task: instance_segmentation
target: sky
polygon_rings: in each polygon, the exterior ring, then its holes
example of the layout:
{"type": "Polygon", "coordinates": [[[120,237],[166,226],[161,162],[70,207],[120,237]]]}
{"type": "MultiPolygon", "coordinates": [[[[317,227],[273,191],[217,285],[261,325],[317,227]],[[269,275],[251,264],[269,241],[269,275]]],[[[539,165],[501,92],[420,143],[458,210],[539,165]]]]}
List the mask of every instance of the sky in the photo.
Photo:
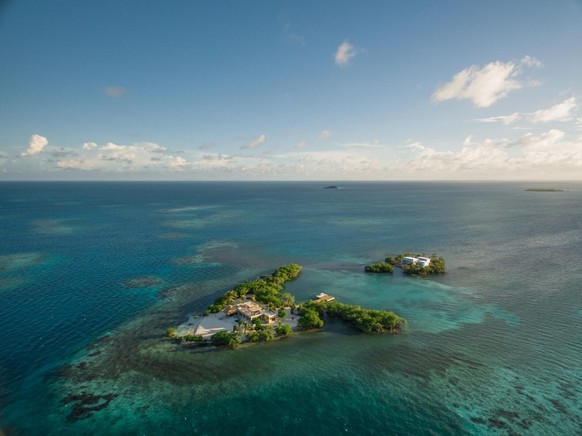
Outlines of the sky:
{"type": "Polygon", "coordinates": [[[275,0],[230,1],[174,0],[158,1],[0,0],[0,180],[582,180],[582,0],[487,0],[335,1],[275,0]]]}

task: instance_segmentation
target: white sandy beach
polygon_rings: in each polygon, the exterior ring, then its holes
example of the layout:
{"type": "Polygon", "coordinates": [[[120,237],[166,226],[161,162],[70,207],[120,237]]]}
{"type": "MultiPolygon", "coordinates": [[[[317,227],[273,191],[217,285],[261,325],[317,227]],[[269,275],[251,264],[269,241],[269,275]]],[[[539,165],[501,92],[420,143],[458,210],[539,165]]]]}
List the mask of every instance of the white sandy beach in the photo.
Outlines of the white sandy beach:
{"type": "MultiPolygon", "coordinates": [[[[177,327],[177,335],[182,336],[187,334],[198,335],[202,336],[205,339],[210,339],[211,336],[221,331],[233,332],[233,327],[237,325],[238,316],[227,317],[223,312],[216,313],[210,314],[206,316],[191,314],[186,322],[177,327]]],[[[279,321],[291,326],[294,330],[297,326],[298,315],[294,315],[290,313],[290,308],[285,308],[287,316],[279,321]]]]}

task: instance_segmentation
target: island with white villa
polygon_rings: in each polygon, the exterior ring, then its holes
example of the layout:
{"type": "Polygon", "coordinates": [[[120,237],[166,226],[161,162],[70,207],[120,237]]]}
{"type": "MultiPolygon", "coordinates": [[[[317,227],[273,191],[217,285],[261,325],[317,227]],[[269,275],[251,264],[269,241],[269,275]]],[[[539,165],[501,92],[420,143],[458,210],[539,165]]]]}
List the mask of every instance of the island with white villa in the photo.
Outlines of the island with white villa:
{"type": "Polygon", "coordinates": [[[371,310],[338,302],[333,296],[323,292],[319,293],[310,301],[296,304],[293,295],[284,292],[284,284],[300,276],[301,266],[293,263],[279,268],[269,275],[264,275],[253,281],[244,282],[217,298],[203,314],[191,314],[186,322],[176,327],[167,328],[166,336],[184,347],[209,346],[207,345],[237,347],[244,342],[267,342],[277,338],[283,338],[292,335],[294,331],[302,331],[320,329],[324,324],[324,316],[337,317],[349,323],[357,329],[367,333],[384,333],[399,334],[408,322],[392,312],[379,310],[371,310]]]}
{"type": "Polygon", "coordinates": [[[435,254],[428,256],[425,254],[419,254],[403,253],[395,257],[388,257],[383,261],[365,266],[365,272],[374,273],[393,273],[393,266],[400,267],[405,274],[412,275],[442,274],[446,272],[446,263],[444,258],[435,254]]]}

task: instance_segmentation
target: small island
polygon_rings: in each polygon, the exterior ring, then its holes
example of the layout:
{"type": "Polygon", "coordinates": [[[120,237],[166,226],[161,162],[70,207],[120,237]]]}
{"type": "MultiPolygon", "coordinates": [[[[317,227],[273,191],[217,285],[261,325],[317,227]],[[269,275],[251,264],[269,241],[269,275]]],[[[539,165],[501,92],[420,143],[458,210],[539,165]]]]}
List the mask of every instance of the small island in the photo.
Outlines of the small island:
{"type": "Polygon", "coordinates": [[[322,189],[339,189],[339,187],[335,185],[328,185],[330,186],[326,186],[322,189]]]}
{"type": "Polygon", "coordinates": [[[384,261],[365,266],[364,271],[370,273],[393,273],[393,266],[397,266],[401,268],[404,273],[410,275],[421,275],[444,274],[446,271],[446,263],[444,258],[435,254],[429,257],[425,254],[420,254],[402,253],[395,257],[387,257],[384,261]]]}
{"type": "Polygon", "coordinates": [[[530,189],[525,189],[525,191],[530,192],[563,192],[565,191],[561,189],[547,188],[528,188],[530,189]]]}
{"type": "Polygon", "coordinates": [[[365,272],[374,273],[393,273],[393,267],[390,263],[384,262],[379,262],[377,263],[365,266],[365,272]]]}
{"type": "Polygon", "coordinates": [[[205,346],[212,345],[236,348],[243,342],[265,342],[290,336],[295,331],[303,331],[323,328],[325,316],[336,317],[350,323],[354,328],[367,333],[382,333],[399,334],[407,324],[406,320],[389,311],[363,309],[362,307],[337,302],[335,298],[325,293],[320,293],[312,300],[296,305],[294,296],[283,291],[285,283],[298,277],[301,271],[301,265],[291,264],[279,268],[269,275],[264,275],[253,281],[244,282],[216,299],[202,315],[192,315],[185,324],[167,329],[166,336],[184,347],[205,346]]]}

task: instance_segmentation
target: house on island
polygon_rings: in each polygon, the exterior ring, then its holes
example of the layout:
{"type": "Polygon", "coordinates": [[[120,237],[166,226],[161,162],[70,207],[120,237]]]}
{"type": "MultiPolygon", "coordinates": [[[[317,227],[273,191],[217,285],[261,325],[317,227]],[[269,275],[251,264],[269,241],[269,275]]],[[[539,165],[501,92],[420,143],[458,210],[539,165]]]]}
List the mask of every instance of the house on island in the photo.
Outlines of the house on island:
{"type": "Polygon", "coordinates": [[[227,305],[222,311],[228,319],[236,315],[240,315],[245,320],[252,322],[258,319],[267,324],[271,324],[276,322],[278,317],[276,313],[265,309],[255,302],[250,301],[246,301],[242,303],[234,305],[227,305]]]}
{"type": "Polygon", "coordinates": [[[430,265],[431,259],[426,257],[419,257],[418,260],[417,265],[424,268],[424,267],[428,267],[430,265]]]}
{"type": "Polygon", "coordinates": [[[237,314],[238,312],[237,308],[233,305],[228,305],[223,309],[223,313],[227,316],[225,317],[229,318],[237,314]]]}
{"type": "Polygon", "coordinates": [[[265,311],[262,315],[262,321],[267,324],[271,324],[276,322],[277,320],[277,315],[273,312],[269,311],[265,311]]]}
{"type": "Polygon", "coordinates": [[[256,303],[251,301],[247,301],[236,305],[236,309],[239,314],[244,318],[251,322],[259,318],[263,315],[264,311],[262,307],[256,303]]]}
{"type": "Polygon", "coordinates": [[[419,259],[414,257],[406,256],[407,257],[403,257],[401,261],[402,266],[405,266],[415,264],[417,263],[419,259]]]}
{"type": "Polygon", "coordinates": [[[335,297],[332,296],[325,293],[321,293],[317,295],[316,296],[313,301],[316,302],[329,302],[335,300],[335,297]]]}
{"type": "Polygon", "coordinates": [[[420,257],[416,258],[416,257],[407,256],[402,258],[401,263],[402,267],[415,264],[423,268],[429,266],[431,261],[431,259],[427,257],[420,257]]]}

